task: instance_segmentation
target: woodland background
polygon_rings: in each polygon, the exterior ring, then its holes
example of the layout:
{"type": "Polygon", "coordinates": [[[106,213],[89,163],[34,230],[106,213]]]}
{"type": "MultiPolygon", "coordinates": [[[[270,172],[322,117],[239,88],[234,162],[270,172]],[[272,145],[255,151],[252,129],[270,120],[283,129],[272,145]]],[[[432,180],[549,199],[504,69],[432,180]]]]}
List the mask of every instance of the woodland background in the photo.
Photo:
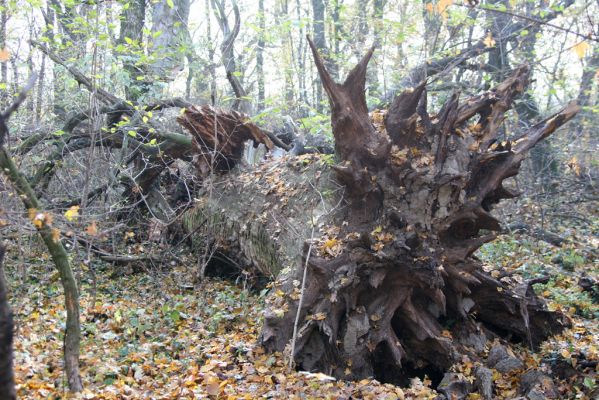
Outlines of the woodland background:
{"type": "MultiPolygon", "coordinates": [[[[369,111],[386,110],[396,94],[427,79],[429,109],[438,109],[457,90],[465,97],[477,95],[504,80],[522,63],[531,67],[531,83],[509,112],[502,135],[528,128],[574,99],[582,108],[574,119],[532,150],[520,175],[511,182],[522,196],[496,210],[506,224],[499,240],[485,245],[476,254],[489,268],[526,279],[550,277],[534,289],[556,309],[572,318],[572,328],[553,338],[534,354],[524,346],[516,349],[527,367],[555,364],[553,389],[561,397],[592,398],[597,392],[597,250],[597,181],[599,57],[599,2],[591,0],[396,1],[392,0],[219,0],[113,1],[1,0],[0,5],[0,109],[6,109],[34,73],[38,77],[18,110],[11,116],[5,147],[41,202],[39,210],[24,212],[19,196],[6,176],[0,176],[0,234],[7,251],[4,270],[15,321],[15,376],[19,398],[59,398],[68,388],[62,357],[65,303],[60,278],[35,228],[48,225],[63,244],[80,291],[81,371],[84,398],[199,397],[225,398],[288,397],[302,393],[317,397],[435,397],[439,380],[423,373],[399,387],[370,380],[344,382],[323,375],[291,371],[284,354],[268,355],[255,345],[269,287],[249,270],[236,267],[209,247],[194,249],[181,226],[181,214],[193,204],[202,183],[190,137],[176,121],[183,108],[201,104],[238,112],[281,144],[278,153],[324,152],[322,164],[332,163],[333,143],[329,105],[305,37],[310,34],[333,78],[341,81],[372,44],[376,48],[367,72],[366,98],[369,111]]],[[[512,399],[523,392],[518,372],[494,373],[495,396],[512,399]]],[[[260,163],[265,149],[245,147],[241,168],[260,163]]],[[[466,359],[456,370],[473,377],[475,366],[466,359]]]]}

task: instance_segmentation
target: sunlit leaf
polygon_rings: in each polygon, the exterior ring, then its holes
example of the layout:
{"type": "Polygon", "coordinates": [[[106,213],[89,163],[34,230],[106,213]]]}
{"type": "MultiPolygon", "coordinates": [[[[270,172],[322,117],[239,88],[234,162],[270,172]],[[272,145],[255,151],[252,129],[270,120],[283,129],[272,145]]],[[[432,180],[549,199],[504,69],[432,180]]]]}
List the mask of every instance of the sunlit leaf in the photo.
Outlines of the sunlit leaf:
{"type": "Polygon", "coordinates": [[[71,207],[70,207],[64,214],[67,219],[67,220],[72,222],[76,220],[79,215],[79,212],[80,206],[76,205],[71,207]]]}
{"type": "Polygon", "coordinates": [[[5,48],[0,50],[0,62],[5,62],[9,60],[10,59],[10,55],[9,51],[5,48]]]}
{"type": "Polygon", "coordinates": [[[586,41],[582,41],[572,47],[572,49],[574,52],[578,57],[580,59],[584,58],[585,54],[590,47],[590,46],[586,41]]]}
{"type": "Polygon", "coordinates": [[[484,45],[488,48],[494,47],[496,43],[491,33],[489,32],[483,41],[484,45]]]}

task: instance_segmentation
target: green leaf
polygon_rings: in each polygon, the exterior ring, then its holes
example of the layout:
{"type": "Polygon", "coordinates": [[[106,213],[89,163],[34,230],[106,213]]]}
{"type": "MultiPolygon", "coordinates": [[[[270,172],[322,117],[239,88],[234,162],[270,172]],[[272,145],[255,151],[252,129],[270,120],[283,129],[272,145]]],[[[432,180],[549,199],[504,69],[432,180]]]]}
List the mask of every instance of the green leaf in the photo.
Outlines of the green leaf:
{"type": "Polygon", "coordinates": [[[593,378],[589,376],[587,376],[586,378],[585,376],[584,383],[583,381],[584,386],[590,389],[594,389],[596,385],[593,378]]]}
{"type": "Polygon", "coordinates": [[[172,10],[174,7],[174,5],[173,0],[167,0],[167,4],[172,10]]]}
{"type": "Polygon", "coordinates": [[[63,135],[66,133],[62,130],[58,130],[54,132],[53,135],[58,137],[63,135]]]}
{"type": "Polygon", "coordinates": [[[130,136],[135,138],[137,135],[137,133],[135,131],[131,130],[130,130],[126,133],[130,136]]]}

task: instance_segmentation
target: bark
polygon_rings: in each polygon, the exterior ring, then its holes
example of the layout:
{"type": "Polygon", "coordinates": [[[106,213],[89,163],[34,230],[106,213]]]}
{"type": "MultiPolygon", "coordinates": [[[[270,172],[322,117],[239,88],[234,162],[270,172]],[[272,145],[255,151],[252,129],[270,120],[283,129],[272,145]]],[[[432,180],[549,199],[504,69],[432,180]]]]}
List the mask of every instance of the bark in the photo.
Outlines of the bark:
{"type": "Polygon", "coordinates": [[[568,322],[562,315],[549,311],[527,283],[514,288],[490,275],[472,253],[503,230],[499,221],[490,213],[494,204],[517,195],[502,185],[504,180],[515,175],[529,150],[574,116],[579,108],[574,104],[499,143],[497,137],[506,113],[528,84],[529,67],[521,66],[492,90],[462,101],[456,92],[437,113],[428,113],[426,102],[426,85],[422,83],[396,97],[386,114],[368,115],[365,98],[366,67],[372,55],[372,48],[340,84],[332,80],[314,43],[310,42],[316,64],[331,106],[331,120],[339,162],[327,169],[330,159],[310,156],[274,161],[226,180],[212,179],[201,202],[184,216],[188,230],[245,269],[252,268],[267,276],[277,276],[268,303],[260,342],[269,351],[287,352],[301,370],[317,370],[350,380],[372,376],[387,381],[404,382],[418,373],[439,376],[464,355],[480,361],[486,340],[498,337],[511,338],[537,347],[546,337],[560,331],[568,322]],[[310,237],[313,226],[317,236],[310,237]]]}
{"type": "Polygon", "coordinates": [[[162,1],[153,3],[152,20],[153,45],[151,51],[160,54],[160,58],[150,66],[152,73],[167,81],[174,79],[176,73],[183,69],[184,61],[184,57],[191,52],[187,48],[191,46],[191,42],[187,28],[190,6],[190,0],[177,0],[172,3],[173,7],[162,1]]]}
{"type": "Polygon", "coordinates": [[[0,398],[8,400],[16,399],[13,368],[13,315],[8,302],[8,289],[4,275],[3,264],[5,253],[5,247],[0,243],[0,398]]]}
{"type": "MultiPolygon", "coordinates": [[[[145,0],[135,0],[128,3],[129,7],[123,9],[120,18],[120,34],[117,43],[122,46],[129,46],[127,42],[127,38],[133,41],[130,46],[140,45],[143,41],[143,31],[146,9],[146,4],[145,0]]],[[[129,74],[130,84],[126,86],[125,90],[126,100],[135,101],[148,90],[147,83],[139,81],[137,78],[142,76],[146,73],[141,66],[137,63],[133,57],[132,52],[122,52],[119,56],[124,57],[123,66],[125,71],[129,74]]]]}

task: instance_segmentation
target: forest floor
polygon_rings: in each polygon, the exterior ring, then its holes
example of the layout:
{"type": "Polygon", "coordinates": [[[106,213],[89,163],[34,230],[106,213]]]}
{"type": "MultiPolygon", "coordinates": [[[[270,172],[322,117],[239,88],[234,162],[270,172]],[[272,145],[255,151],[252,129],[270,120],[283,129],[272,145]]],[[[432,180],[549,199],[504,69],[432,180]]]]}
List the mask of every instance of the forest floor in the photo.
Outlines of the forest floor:
{"type": "MultiPolygon", "coordinates": [[[[340,381],[319,373],[296,372],[288,368],[286,358],[280,354],[265,354],[257,344],[265,293],[244,289],[244,282],[230,282],[212,279],[195,288],[191,285],[193,269],[182,265],[174,266],[169,270],[114,274],[116,267],[105,264],[96,266],[94,273],[82,264],[78,272],[81,283],[81,317],[82,327],[81,372],[86,390],[76,397],[88,399],[164,399],[187,398],[238,399],[270,398],[313,399],[435,399],[438,395],[431,387],[431,380],[425,376],[413,379],[410,387],[402,388],[368,379],[357,382],[340,381]]],[[[587,230],[564,227],[559,233],[568,239],[563,248],[554,247],[522,235],[505,235],[481,249],[479,256],[492,268],[514,280],[528,279],[544,274],[551,275],[551,281],[534,289],[547,300],[550,308],[562,310],[572,319],[572,328],[547,341],[539,352],[533,354],[523,346],[516,345],[513,350],[524,363],[524,369],[505,376],[494,371],[495,395],[500,399],[517,398],[520,375],[528,368],[552,368],[551,376],[562,398],[591,398],[597,394],[597,361],[599,357],[599,306],[591,294],[582,290],[577,281],[585,274],[596,279],[599,275],[597,225],[596,219],[587,230]]],[[[62,335],[64,324],[63,298],[59,278],[47,256],[41,251],[30,256],[25,274],[17,260],[9,258],[6,268],[11,284],[12,304],[16,322],[15,367],[19,398],[34,399],[67,398],[62,362],[62,335]]],[[[464,359],[454,370],[472,381],[476,363],[464,359]]],[[[479,399],[478,394],[474,393],[468,398],[479,399]]]]}

